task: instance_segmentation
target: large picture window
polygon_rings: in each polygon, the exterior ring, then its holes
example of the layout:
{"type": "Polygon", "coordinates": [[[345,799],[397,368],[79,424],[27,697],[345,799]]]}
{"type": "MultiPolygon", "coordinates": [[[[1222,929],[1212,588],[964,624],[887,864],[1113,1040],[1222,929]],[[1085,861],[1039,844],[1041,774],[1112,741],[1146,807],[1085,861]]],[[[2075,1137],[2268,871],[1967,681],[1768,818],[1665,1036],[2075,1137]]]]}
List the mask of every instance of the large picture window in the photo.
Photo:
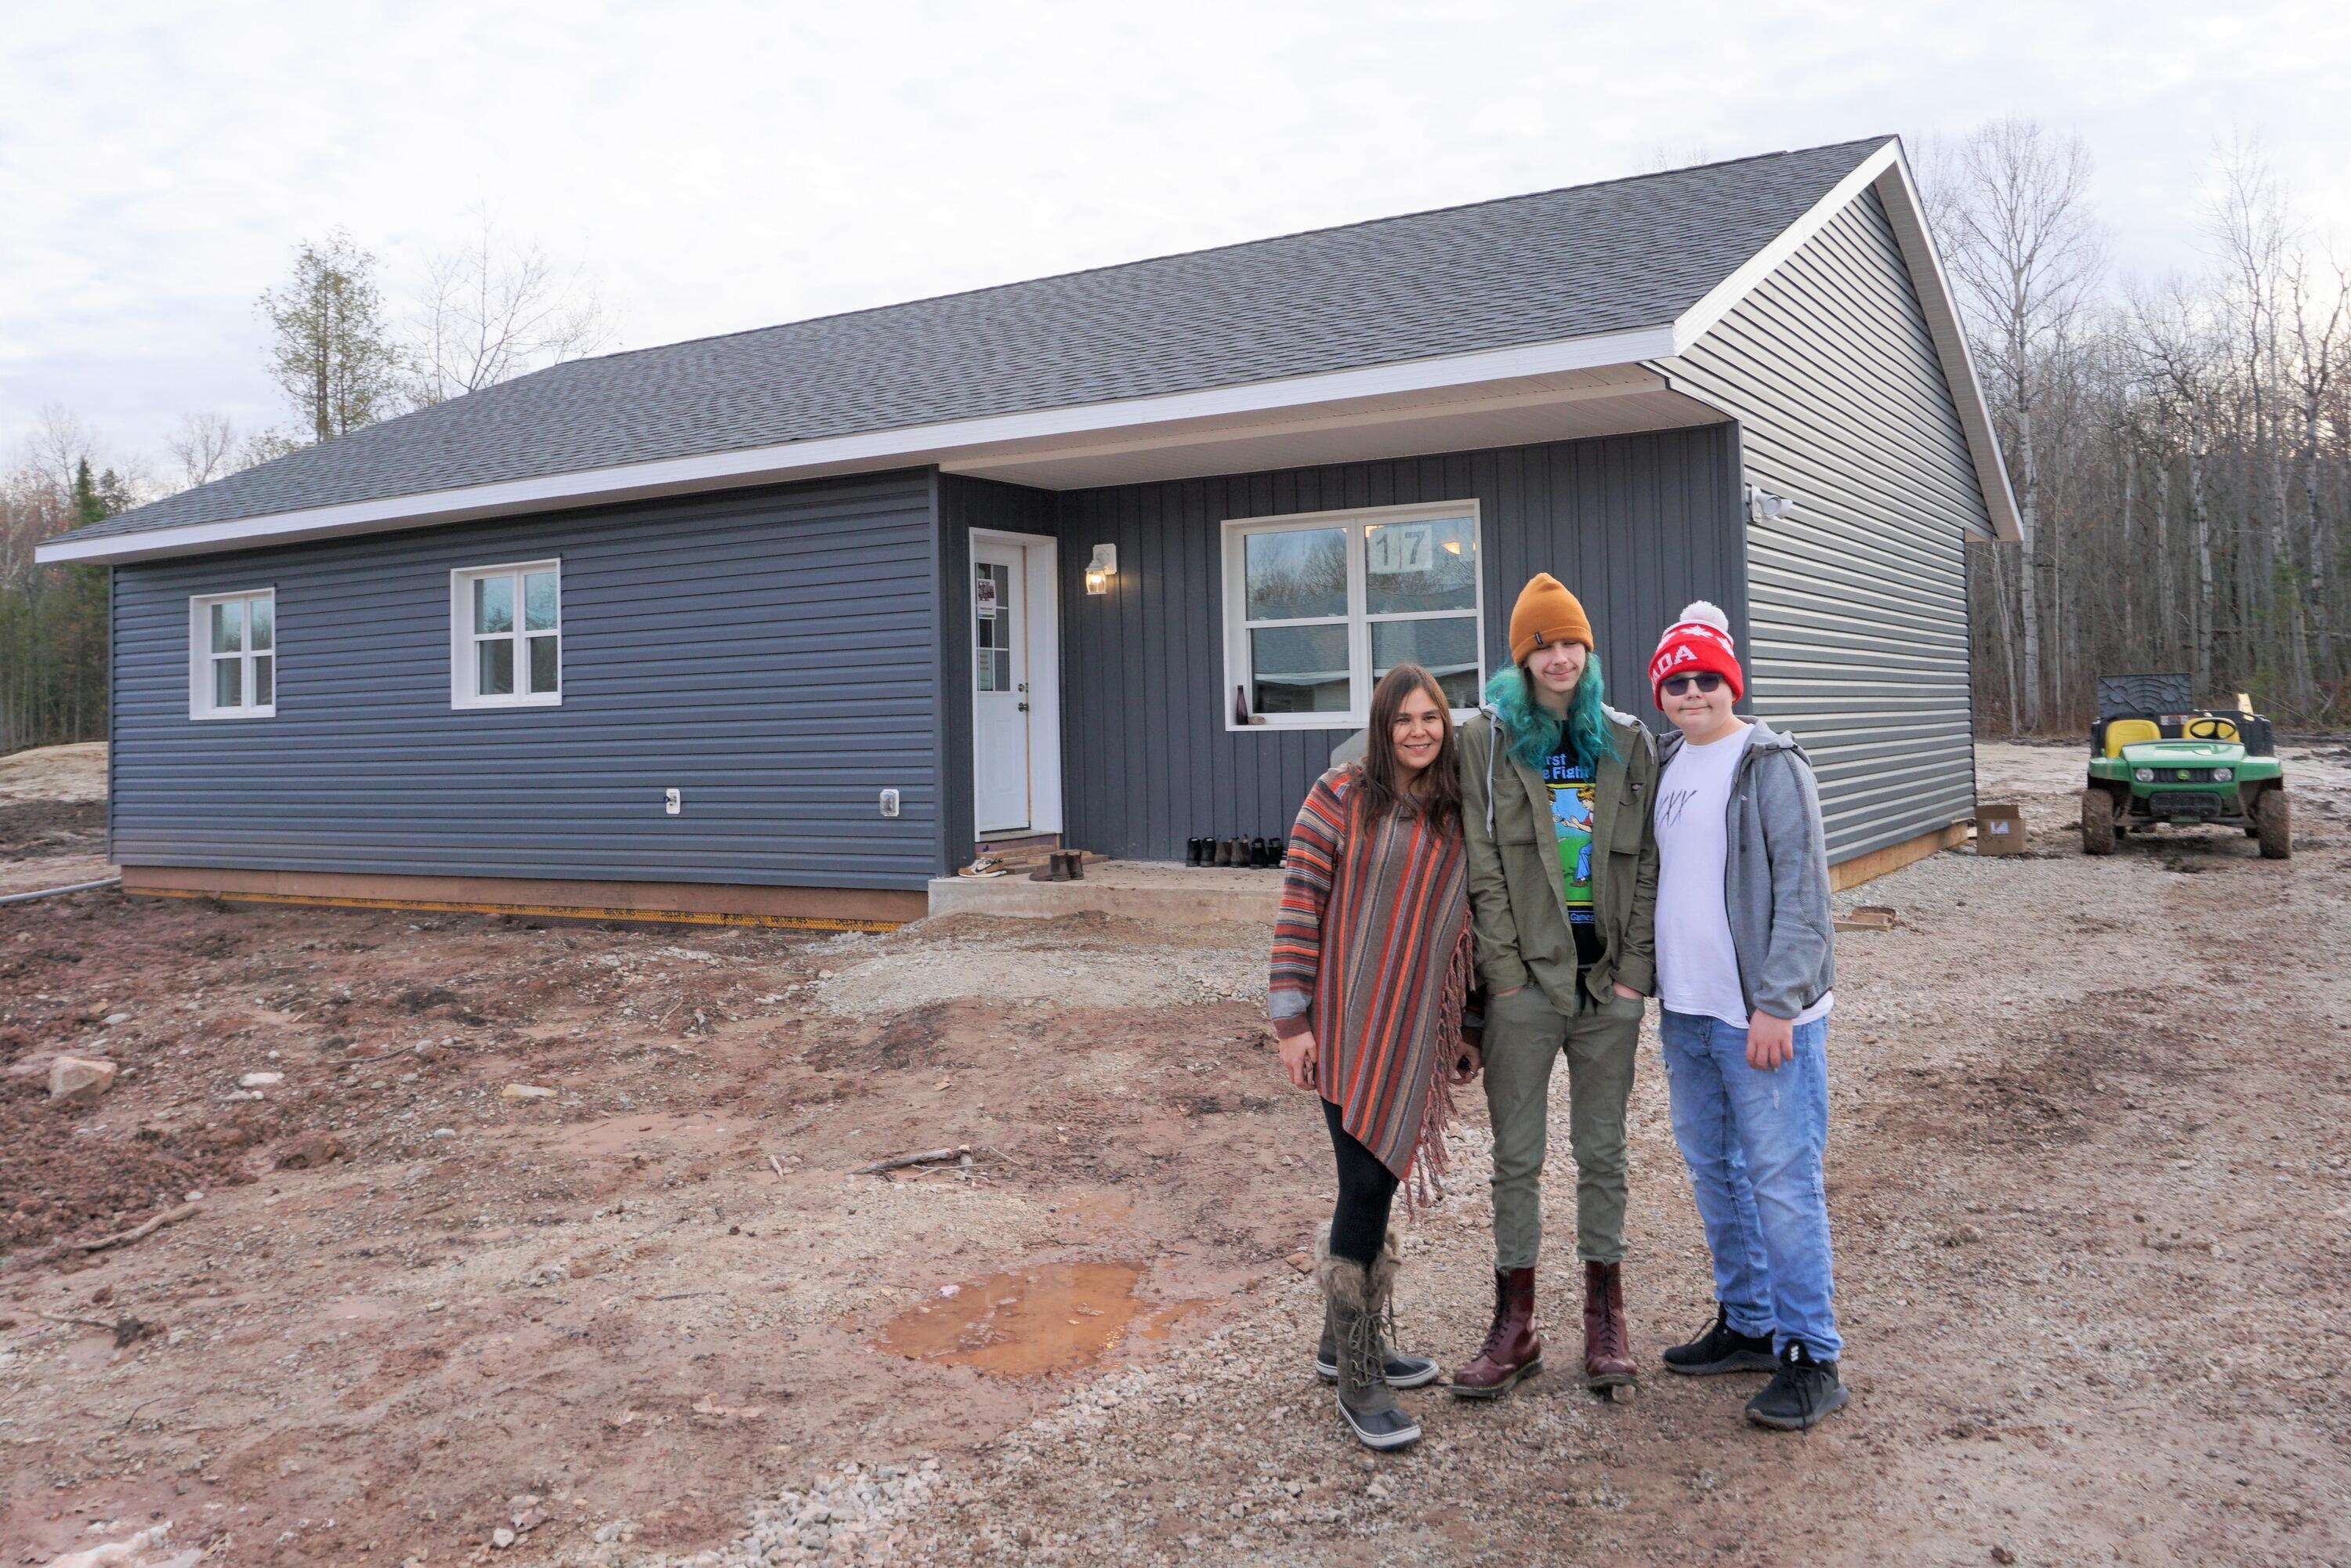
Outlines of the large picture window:
{"type": "Polygon", "coordinates": [[[559,705],[561,690],[560,571],[556,560],[460,570],[452,573],[452,703],[459,708],[559,705]]]}
{"type": "Polygon", "coordinates": [[[274,717],[277,666],[274,591],[265,590],[230,594],[198,596],[190,600],[191,670],[190,674],[191,717],[198,720],[274,717]]]}
{"type": "Polygon", "coordinates": [[[1224,536],[1228,725],[1326,728],[1357,727],[1367,722],[1371,693],[1379,677],[1398,664],[1419,663],[1437,675],[1457,714],[1476,708],[1482,682],[1482,600],[1479,565],[1479,517],[1474,502],[1228,522],[1224,536]]]}

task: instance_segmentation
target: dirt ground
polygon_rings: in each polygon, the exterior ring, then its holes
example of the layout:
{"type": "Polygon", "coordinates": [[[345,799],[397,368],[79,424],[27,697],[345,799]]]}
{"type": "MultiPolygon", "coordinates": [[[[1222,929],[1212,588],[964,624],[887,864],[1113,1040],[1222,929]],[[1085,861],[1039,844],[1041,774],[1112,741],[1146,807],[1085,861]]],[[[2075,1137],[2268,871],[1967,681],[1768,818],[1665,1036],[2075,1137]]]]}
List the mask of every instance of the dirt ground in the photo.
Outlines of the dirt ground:
{"type": "MultiPolygon", "coordinates": [[[[1983,795],[2022,801],[2034,844],[2024,857],[1942,853],[1843,897],[1900,909],[1898,928],[1840,936],[1830,1187],[1852,1406],[1808,1437],[1759,1432],[1739,1416],[1761,1375],[1687,1381],[1653,1373],[1631,1404],[1597,1404],[1573,1383],[1572,1192],[1560,1075],[1543,1305],[1554,1369],[1497,1406],[1410,1393],[1428,1437],[1376,1461],[1346,1441],[1307,1361],[1319,1307],[1292,1258],[1332,1194],[1320,1116],[1284,1084],[1260,1028],[1263,931],[954,918],[878,936],[581,925],[77,896],[0,908],[0,1564],[60,1562],[144,1531],[129,1563],[2351,1563],[2351,747],[2331,740],[2286,748],[2300,815],[2290,863],[2215,829],[2085,860],[2068,835],[2081,761],[2074,748],[1982,747],[1983,795]],[[37,1070],[59,1050],[121,1063],[111,1092],[84,1106],[51,1104],[37,1070]],[[115,1249],[70,1248],[162,1214],[185,1217],[115,1249]],[[941,1146],[967,1155],[879,1176],[857,1166],[941,1146]]],[[[1645,1360],[1708,1320],[1710,1284],[1650,1041],[1635,1092],[1629,1298],[1645,1360]]],[[[1489,1291],[1484,1113],[1469,1092],[1452,1196],[1407,1228],[1398,1318],[1406,1344],[1455,1364],[1477,1347],[1489,1291]]],[[[0,865],[31,877],[79,846],[12,829],[0,865]]]]}
{"type": "Polygon", "coordinates": [[[105,743],[92,742],[31,749],[0,757],[0,895],[107,878],[117,873],[105,856],[107,769],[105,743]]]}

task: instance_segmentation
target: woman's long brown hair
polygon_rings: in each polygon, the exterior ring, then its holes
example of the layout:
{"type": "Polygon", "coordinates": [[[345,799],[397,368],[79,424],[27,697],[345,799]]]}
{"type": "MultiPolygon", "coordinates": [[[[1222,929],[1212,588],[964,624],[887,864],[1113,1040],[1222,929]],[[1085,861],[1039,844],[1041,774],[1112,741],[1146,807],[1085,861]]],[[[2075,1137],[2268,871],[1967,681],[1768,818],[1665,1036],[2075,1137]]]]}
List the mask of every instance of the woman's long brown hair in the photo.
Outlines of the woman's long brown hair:
{"type": "Polygon", "coordinates": [[[1392,814],[1411,804],[1427,812],[1431,825],[1441,832],[1458,831],[1461,818],[1461,787],[1449,702],[1435,677],[1422,666],[1407,664],[1395,666],[1381,678],[1372,700],[1365,754],[1360,766],[1363,796],[1367,820],[1379,813],[1392,814]],[[1415,798],[1399,786],[1400,768],[1395,748],[1394,726],[1408,697],[1417,693],[1432,697],[1445,719],[1438,753],[1425,771],[1422,791],[1415,798]]]}

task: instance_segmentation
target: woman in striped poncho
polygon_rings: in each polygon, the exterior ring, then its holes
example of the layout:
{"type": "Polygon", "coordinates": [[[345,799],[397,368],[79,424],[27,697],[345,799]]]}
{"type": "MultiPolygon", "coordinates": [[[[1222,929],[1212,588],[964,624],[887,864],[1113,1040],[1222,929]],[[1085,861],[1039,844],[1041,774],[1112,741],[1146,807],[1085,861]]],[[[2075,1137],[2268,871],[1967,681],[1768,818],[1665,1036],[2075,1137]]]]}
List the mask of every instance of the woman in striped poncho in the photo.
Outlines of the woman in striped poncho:
{"type": "Polygon", "coordinates": [[[1338,1385],[1339,1410],[1361,1442],[1378,1450],[1409,1445],[1421,1431],[1391,1392],[1436,1380],[1435,1362],[1395,1353],[1384,1331],[1400,1254],[1387,1219],[1397,1186],[1409,1179],[1432,1196],[1444,1164],[1443,1125],[1452,1113],[1450,1085],[1469,1081],[1479,1069],[1474,1019],[1464,1021],[1473,970],[1458,773],[1447,696],[1427,671],[1407,664],[1389,671],[1374,692],[1364,759],[1324,774],[1311,790],[1293,828],[1272,952],[1270,1010],[1292,1083],[1319,1092],[1336,1158],[1340,1193],[1331,1227],[1317,1245],[1317,1274],[1327,1305],[1317,1373],[1338,1385]]]}

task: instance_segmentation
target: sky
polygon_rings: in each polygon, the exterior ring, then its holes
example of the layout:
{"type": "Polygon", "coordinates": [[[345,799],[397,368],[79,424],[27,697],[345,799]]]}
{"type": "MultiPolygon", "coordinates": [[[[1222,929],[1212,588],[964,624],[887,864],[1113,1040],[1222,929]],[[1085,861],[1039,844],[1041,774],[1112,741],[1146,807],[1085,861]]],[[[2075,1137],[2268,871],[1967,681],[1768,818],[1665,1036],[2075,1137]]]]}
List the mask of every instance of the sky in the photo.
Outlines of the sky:
{"type": "Polygon", "coordinates": [[[2084,138],[2117,273],[2150,276],[2202,267],[2215,145],[2256,136],[2302,223],[2351,259],[2351,6],[2279,0],[1978,0],[1977,4],[1568,3],[1045,5],[616,3],[248,3],[9,0],[0,29],[0,457],[53,405],[78,416],[109,456],[167,473],[166,443],[186,413],[214,410],[248,432],[291,423],[266,372],[257,295],[287,276],[297,246],[339,226],[382,258],[388,297],[413,300],[429,258],[462,242],[479,214],[593,281],[620,329],[611,347],[638,347],[1345,222],[1878,133],[1951,138],[2008,115],[2084,138]]]}

